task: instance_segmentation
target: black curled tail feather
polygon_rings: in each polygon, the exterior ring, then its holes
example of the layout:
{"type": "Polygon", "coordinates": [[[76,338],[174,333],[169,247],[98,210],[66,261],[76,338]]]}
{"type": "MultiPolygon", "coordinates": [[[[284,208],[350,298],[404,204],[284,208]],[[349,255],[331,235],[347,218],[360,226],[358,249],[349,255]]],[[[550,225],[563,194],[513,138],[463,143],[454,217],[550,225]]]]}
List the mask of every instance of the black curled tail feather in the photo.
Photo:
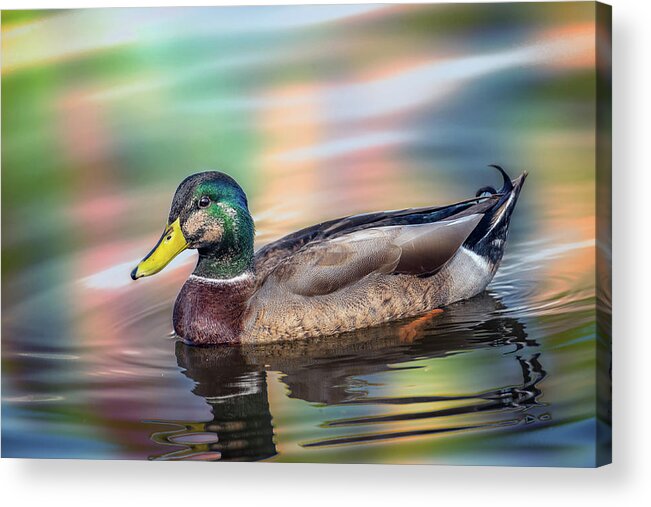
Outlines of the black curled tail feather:
{"type": "Polygon", "coordinates": [[[503,186],[500,192],[505,193],[510,192],[513,188],[513,184],[510,178],[504,169],[500,166],[496,164],[490,164],[489,167],[492,167],[498,170],[501,174],[503,178],[503,186]]]}
{"type": "Polygon", "coordinates": [[[472,233],[464,243],[464,247],[481,256],[496,267],[499,263],[502,257],[510,223],[510,219],[526,176],[527,172],[512,181],[505,170],[499,165],[493,164],[489,166],[498,170],[502,176],[503,180],[502,188],[496,193],[492,187],[483,187],[478,191],[479,195],[484,192],[493,190],[493,194],[501,194],[500,198],[491,209],[487,211],[482,219],[472,233]]]}

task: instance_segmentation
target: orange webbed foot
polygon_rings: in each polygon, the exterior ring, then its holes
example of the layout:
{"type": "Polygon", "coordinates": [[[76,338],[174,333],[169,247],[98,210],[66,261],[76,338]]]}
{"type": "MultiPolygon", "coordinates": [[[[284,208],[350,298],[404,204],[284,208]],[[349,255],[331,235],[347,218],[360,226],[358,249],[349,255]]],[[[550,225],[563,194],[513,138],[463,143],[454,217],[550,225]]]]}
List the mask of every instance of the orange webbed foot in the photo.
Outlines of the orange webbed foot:
{"type": "Polygon", "coordinates": [[[409,344],[413,343],[429,320],[445,312],[441,309],[434,309],[419,317],[407,324],[403,326],[399,329],[399,338],[401,343],[409,344]]]}

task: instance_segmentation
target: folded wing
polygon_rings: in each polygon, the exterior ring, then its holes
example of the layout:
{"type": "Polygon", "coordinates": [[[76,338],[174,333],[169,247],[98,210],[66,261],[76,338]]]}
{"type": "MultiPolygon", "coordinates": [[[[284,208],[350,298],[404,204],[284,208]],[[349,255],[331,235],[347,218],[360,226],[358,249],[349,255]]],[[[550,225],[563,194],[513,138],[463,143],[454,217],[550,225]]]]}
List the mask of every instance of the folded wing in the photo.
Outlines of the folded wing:
{"type": "Polygon", "coordinates": [[[382,226],[359,230],[308,244],[287,257],[275,267],[264,282],[273,284],[295,294],[309,297],[328,294],[349,286],[372,274],[426,276],[436,273],[451,259],[482,218],[483,214],[473,214],[447,220],[443,220],[432,223],[382,226]]]}
{"type": "Polygon", "coordinates": [[[359,231],[397,225],[412,225],[431,224],[443,220],[450,220],[473,214],[484,214],[494,207],[501,197],[497,194],[490,196],[472,199],[445,206],[434,206],[368,213],[344,217],[320,223],[295,232],[266,245],[256,252],[255,259],[255,265],[258,279],[262,281],[281,263],[288,257],[309,245],[317,243],[359,231]]]}

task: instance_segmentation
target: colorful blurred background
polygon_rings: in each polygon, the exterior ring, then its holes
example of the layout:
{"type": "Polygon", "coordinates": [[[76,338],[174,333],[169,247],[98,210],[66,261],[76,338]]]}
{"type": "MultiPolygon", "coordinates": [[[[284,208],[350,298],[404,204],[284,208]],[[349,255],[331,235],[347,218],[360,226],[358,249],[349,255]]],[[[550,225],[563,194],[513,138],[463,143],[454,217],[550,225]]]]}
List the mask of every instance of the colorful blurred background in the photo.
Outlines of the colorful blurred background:
{"type": "Polygon", "coordinates": [[[597,437],[608,423],[597,417],[595,282],[595,177],[597,69],[596,41],[609,35],[598,31],[593,2],[564,3],[316,6],[2,11],[2,455],[30,457],[305,461],[593,466],[597,461],[597,437]],[[396,325],[312,344],[236,349],[196,349],[174,342],[170,312],[177,292],[194,264],[190,251],[158,276],[133,283],[128,273],[159,237],[175,187],[187,174],[215,168],[233,175],[247,191],[257,227],[257,246],[311,223],[352,213],[450,202],[473,196],[477,187],[500,184],[487,164],[500,163],[515,177],[525,169],[531,173],[515,214],[503,266],[486,294],[453,307],[406,344],[396,325]]]}

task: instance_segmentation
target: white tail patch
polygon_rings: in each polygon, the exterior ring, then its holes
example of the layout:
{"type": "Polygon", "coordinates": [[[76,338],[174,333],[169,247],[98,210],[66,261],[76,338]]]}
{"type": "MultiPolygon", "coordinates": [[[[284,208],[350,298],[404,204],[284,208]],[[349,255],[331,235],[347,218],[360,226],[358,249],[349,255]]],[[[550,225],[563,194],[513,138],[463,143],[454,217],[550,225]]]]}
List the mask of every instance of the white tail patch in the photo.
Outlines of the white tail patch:
{"type": "Polygon", "coordinates": [[[491,267],[487,260],[474,252],[470,250],[465,247],[461,247],[459,251],[465,255],[481,270],[487,272],[491,272],[491,267]]]}

